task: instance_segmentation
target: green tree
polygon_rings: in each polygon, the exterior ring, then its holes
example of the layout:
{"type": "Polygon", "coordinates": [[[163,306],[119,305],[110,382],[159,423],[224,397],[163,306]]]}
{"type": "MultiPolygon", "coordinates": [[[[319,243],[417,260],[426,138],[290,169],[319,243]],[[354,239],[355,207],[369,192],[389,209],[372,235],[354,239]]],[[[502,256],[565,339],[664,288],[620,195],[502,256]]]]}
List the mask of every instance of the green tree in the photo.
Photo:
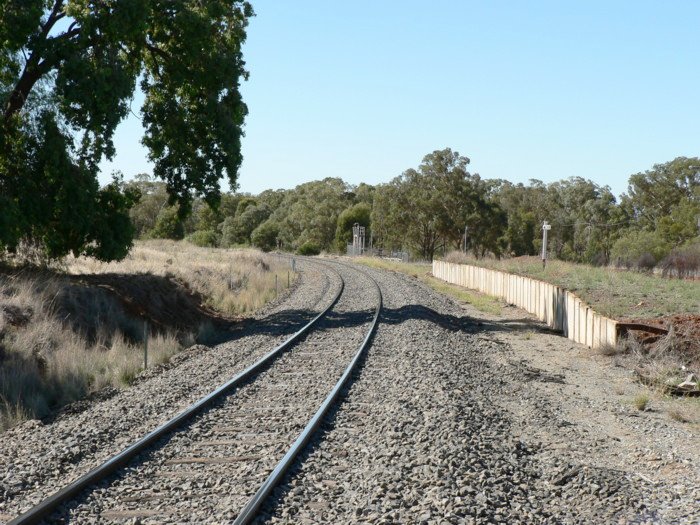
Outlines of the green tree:
{"type": "Polygon", "coordinates": [[[239,216],[244,213],[247,208],[257,205],[258,203],[257,199],[248,195],[242,197],[238,202],[235,215],[239,216]]]}
{"type": "Polygon", "coordinates": [[[185,234],[184,225],[176,205],[162,208],[158,215],[155,226],[149,236],[153,238],[160,238],[178,240],[183,239],[185,234]]]}
{"type": "Polygon", "coordinates": [[[611,262],[617,266],[623,266],[630,267],[638,265],[644,256],[650,255],[652,265],[657,263],[670,253],[671,246],[656,233],[642,230],[630,230],[620,237],[614,244],[611,250],[611,262]]]}
{"type": "Polygon", "coordinates": [[[278,224],[274,221],[268,220],[260,225],[252,232],[251,237],[252,244],[264,251],[269,251],[276,248],[280,229],[278,224]]]}
{"type": "Polygon", "coordinates": [[[345,253],[347,244],[352,242],[353,235],[352,228],[355,222],[366,228],[366,241],[368,245],[371,233],[370,226],[370,222],[371,209],[369,205],[363,202],[352,206],[343,211],[338,217],[335,240],[337,250],[341,253],[345,253]]]}
{"type": "Polygon", "coordinates": [[[371,218],[378,246],[393,249],[402,247],[425,259],[431,260],[436,251],[450,245],[455,248],[461,247],[465,226],[469,228],[469,245],[477,255],[482,255],[489,251],[499,256],[503,247],[501,239],[506,226],[506,217],[492,197],[494,182],[482,180],[478,175],[469,173],[466,168],[470,160],[447,148],[432,152],[424,157],[418,169],[409,169],[386,185],[379,186],[374,193],[371,218]]]}
{"type": "Polygon", "coordinates": [[[224,218],[235,216],[238,204],[243,197],[239,194],[231,193],[226,193],[222,195],[218,210],[221,215],[223,221],[224,218]]]}
{"type": "Polygon", "coordinates": [[[127,183],[125,186],[140,195],[138,202],[129,210],[129,215],[137,237],[144,237],[148,236],[155,226],[160,212],[163,208],[167,207],[168,197],[165,183],[161,181],[156,181],[147,174],[143,173],[135,176],[133,180],[127,183]]]}
{"type": "Polygon", "coordinates": [[[265,204],[261,204],[257,205],[253,204],[246,207],[242,213],[234,217],[229,217],[224,220],[222,227],[222,243],[226,246],[231,246],[237,244],[247,244],[251,243],[251,236],[253,231],[261,224],[269,218],[271,211],[269,207],[265,204]]]}
{"type": "Polygon", "coordinates": [[[678,205],[683,198],[696,203],[700,202],[700,158],[679,157],[667,163],[653,165],[652,169],[645,172],[632,175],[629,180],[628,195],[623,196],[623,205],[629,208],[630,213],[639,227],[653,230],[657,228],[660,220],[670,214],[673,207],[678,205]]]}
{"type": "Polygon", "coordinates": [[[135,199],[119,182],[102,189],[97,188],[98,162],[114,156],[113,135],[117,125],[127,116],[138,78],[146,99],[141,110],[145,131],[143,142],[148,148],[156,177],[166,182],[170,205],[177,203],[181,217],[188,215],[193,195],[201,195],[210,205],[219,201],[219,180],[226,175],[234,188],[241,159],[240,148],[241,129],[247,111],[240,95],[239,80],[246,77],[241,49],[252,8],[246,1],[226,0],[4,0],[0,8],[0,98],[4,109],[0,122],[0,187],[3,196],[0,223],[8,225],[0,233],[0,245],[12,250],[23,236],[43,242],[48,255],[55,258],[69,252],[91,254],[103,258],[118,258],[130,244],[130,238],[110,229],[122,223],[135,199]],[[119,239],[126,245],[115,249],[119,239]]]}
{"type": "Polygon", "coordinates": [[[327,178],[322,180],[302,184],[286,192],[279,206],[270,217],[280,226],[280,237],[285,247],[289,249],[295,249],[306,242],[311,241],[321,249],[329,250],[333,249],[338,215],[353,202],[348,185],[338,178],[327,178]]]}
{"type": "Polygon", "coordinates": [[[700,220],[700,185],[696,190],[697,198],[692,199],[685,196],[680,199],[678,203],[672,206],[668,215],[659,218],[657,231],[663,239],[675,246],[680,246],[691,240],[698,238],[698,220],[700,220]]]}

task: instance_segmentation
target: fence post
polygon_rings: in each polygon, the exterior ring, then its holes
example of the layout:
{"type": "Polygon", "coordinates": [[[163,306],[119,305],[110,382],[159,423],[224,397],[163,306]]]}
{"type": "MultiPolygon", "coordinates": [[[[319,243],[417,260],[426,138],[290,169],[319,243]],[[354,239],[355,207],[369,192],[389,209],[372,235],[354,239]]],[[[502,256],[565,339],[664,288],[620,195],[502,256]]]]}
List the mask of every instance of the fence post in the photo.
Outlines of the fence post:
{"type": "Polygon", "coordinates": [[[144,319],[144,369],[147,369],[148,365],[148,339],[149,335],[148,330],[148,321],[144,319]]]}

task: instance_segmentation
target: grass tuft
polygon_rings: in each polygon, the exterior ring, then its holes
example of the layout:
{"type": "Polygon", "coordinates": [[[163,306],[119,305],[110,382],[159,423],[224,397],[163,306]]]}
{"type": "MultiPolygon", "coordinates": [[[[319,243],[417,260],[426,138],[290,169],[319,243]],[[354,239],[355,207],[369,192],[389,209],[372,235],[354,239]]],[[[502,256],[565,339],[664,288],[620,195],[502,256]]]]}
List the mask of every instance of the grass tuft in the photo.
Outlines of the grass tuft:
{"type": "Polygon", "coordinates": [[[646,411],[649,401],[649,395],[646,393],[641,393],[636,396],[633,401],[634,406],[640,411],[646,411]]]}
{"type": "Polygon", "coordinates": [[[668,411],[669,416],[674,420],[683,423],[689,423],[691,420],[689,416],[684,412],[678,408],[673,408],[668,411]]]}

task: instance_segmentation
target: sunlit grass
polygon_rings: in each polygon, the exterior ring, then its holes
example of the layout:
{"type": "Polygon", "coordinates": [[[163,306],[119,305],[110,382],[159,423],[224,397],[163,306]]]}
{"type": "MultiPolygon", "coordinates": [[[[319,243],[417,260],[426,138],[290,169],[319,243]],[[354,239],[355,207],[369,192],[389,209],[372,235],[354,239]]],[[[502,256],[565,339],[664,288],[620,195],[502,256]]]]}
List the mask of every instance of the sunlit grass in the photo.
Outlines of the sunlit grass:
{"type": "Polygon", "coordinates": [[[66,259],[66,269],[71,274],[121,273],[149,273],[155,275],[170,275],[179,279],[205,298],[207,305],[225,314],[241,314],[253,312],[274,298],[277,293],[275,286],[281,291],[295,278],[286,259],[252,249],[222,249],[198,247],[184,241],[150,240],[137,242],[131,253],[123,261],[106,263],[83,257],[66,259]]]}
{"type": "Polygon", "coordinates": [[[637,318],[654,317],[679,313],[696,313],[700,311],[700,281],[693,281],[665,278],[645,273],[584,265],[552,260],[543,269],[541,260],[537,257],[522,257],[498,260],[492,259],[475,259],[455,251],[446,257],[448,261],[485,267],[534,278],[551,283],[572,291],[601,314],[615,318],[637,318]]]}

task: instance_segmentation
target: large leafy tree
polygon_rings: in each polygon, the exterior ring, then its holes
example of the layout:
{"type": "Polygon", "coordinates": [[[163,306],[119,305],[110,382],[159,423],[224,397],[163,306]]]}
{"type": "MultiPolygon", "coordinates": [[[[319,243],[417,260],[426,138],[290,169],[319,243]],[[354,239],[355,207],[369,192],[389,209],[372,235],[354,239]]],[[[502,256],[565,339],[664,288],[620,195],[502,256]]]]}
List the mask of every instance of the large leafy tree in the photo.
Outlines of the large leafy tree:
{"type": "Polygon", "coordinates": [[[691,158],[679,157],[669,162],[654,165],[652,169],[645,172],[631,175],[629,180],[628,195],[623,196],[622,205],[628,208],[637,225],[646,229],[652,230],[657,228],[661,219],[672,213],[674,207],[683,201],[687,205],[700,204],[700,158],[696,157],[691,158]]]}
{"type": "Polygon", "coordinates": [[[51,258],[69,253],[86,253],[106,260],[125,256],[134,233],[125,218],[138,193],[126,191],[118,180],[102,190],[97,186],[98,162],[114,155],[113,135],[117,125],[129,112],[137,81],[146,98],[141,111],[145,132],[143,141],[155,166],[154,174],[166,183],[170,204],[177,204],[181,218],[189,213],[193,196],[199,196],[214,206],[220,198],[219,180],[226,175],[234,188],[241,159],[240,141],[246,108],[240,96],[239,81],[247,76],[241,51],[247,23],[253,12],[248,2],[233,0],[0,0],[0,135],[0,245],[13,250],[23,237],[41,242],[51,258]]]}
{"type": "Polygon", "coordinates": [[[278,207],[271,216],[271,220],[279,225],[279,237],[285,247],[295,249],[307,242],[312,243],[323,249],[333,249],[338,217],[345,208],[352,203],[352,193],[349,186],[339,178],[328,177],[320,181],[315,181],[302,184],[293,189],[286,192],[278,207]]]}
{"type": "Polygon", "coordinates": [[[461,247],[465,227],[469,228],[469,246],[478,257],[490,252],[500,256],[503,233],[506,225],[506,217],[490,194],[493,184],[466,170],[469,159],[447,148],[427,154],[417,169],[409,169],[386,185],[378,187],[374,195],[372,213],[372,226],[380,246],[391,249],[402,247],[425,259],[432,259],[436,251],[446,246],[461,247]]]}

